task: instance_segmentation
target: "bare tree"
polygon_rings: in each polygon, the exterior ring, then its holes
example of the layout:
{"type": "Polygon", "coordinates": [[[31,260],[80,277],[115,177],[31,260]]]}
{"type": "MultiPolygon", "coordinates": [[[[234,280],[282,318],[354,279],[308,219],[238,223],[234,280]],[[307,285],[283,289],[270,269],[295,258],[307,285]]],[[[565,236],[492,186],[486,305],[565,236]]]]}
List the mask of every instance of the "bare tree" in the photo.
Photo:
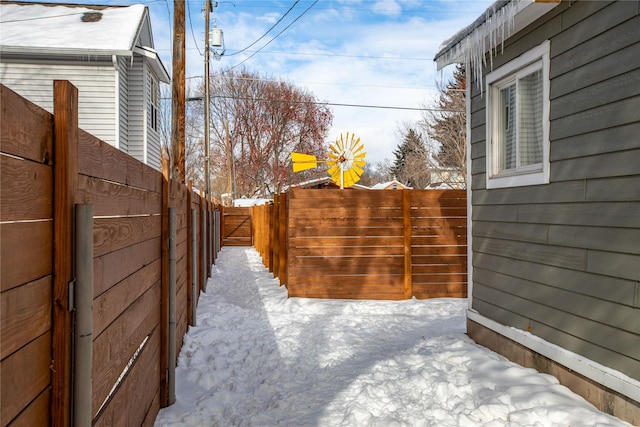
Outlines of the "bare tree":
{"type": "Polygon", "coordinates": [[[225,193],[235,196],[266,196],[295,181],[297,177],[291,175],[290,152],[298,151],[319,155],[324,150],[324,139],[334,117],[327,106],[322,104],[310,93],[285,82],[271,79],[245,69],[223,71],[220,75],[213,76],[211,82],[210,116],[211,140],[212,144],[211,159],[212,176],[223,174],[226,178],[225,193]]]}

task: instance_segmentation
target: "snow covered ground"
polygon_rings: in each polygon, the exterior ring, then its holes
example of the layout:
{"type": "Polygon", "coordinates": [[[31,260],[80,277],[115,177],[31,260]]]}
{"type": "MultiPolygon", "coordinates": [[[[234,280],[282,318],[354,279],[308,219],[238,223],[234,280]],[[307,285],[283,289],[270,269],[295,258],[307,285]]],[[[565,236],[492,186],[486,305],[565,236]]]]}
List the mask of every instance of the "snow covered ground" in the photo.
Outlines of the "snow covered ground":
{"type": "Polygon", "coordinates": [[[557,382],[555,378],[515,364],[476,344],[464,334],[466,300],[452,299],[389,301],[354,301],[287,298],[286,292],[263,266],[254,248],[226,248],[221,252],[206,291],[200,296],[196,326],[189,329],[178,360],[175,404],[160,411],[154,426],[485,426],[489,427],[504,426],[619,426],[628,424],[601,412],[557,382]]]}

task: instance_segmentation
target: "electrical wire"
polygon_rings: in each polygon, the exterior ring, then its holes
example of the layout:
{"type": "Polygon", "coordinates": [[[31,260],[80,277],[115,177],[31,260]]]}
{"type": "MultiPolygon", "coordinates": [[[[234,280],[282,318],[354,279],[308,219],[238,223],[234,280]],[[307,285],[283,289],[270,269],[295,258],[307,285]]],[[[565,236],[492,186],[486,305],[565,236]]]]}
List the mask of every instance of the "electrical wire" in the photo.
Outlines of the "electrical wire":
{"type": "Polygon", "coordinates": [[[275,40],[296,22],[310,10],[314,6],[318,3],[319,0],[316,0],[306,9],[295,19],[273,38],[259,49],[239,63],[230,68],[229,67],[229,71],[234,69],[238,67],[246,62],[275,40]]]}
{"type": "MultiPolygon", "coordinates": [[[[204,56],[200,49],[197,41],[193,27],[193,22],[191,14],[190,6],[190,2],[188,0],[186,3],[188,12],[189,20],[190,27],[195,47],[200,55],[200,56],[204,56]]],[[[208,1],[210,0],[206,0],[204,1],[208,1]]]]}
{"type": "Polygon", "coordinates": [[[261,40],[272,30],[288,15],[299,2],[301,0],[297,0],[277,22],[270,28],[260,37],[252,43],[246,47],[236,52],[229,54],[226,55],[227,57],[239,54],[247,50],[253,46],[261,40]]]}
{"type": "MultiPolygon", "coordinates": [[[[465,113],[465,110],[454,110],[450,109],[428,108],[408,107],[398,106],[390,106],[367,104],[336,103],[332,102],[310,101],[296,101],[275,99],[227,96],[218,95],[210,97],[212,98],[232,99],[257,102],[285,103],[298,104],[305,104],[344,107],[361,108],[382,109],[395,110],[418,111],[436,112],[459,113],[465,113]]],[[[187,101],[202,101],[204,97],[200,96],[187,98],[187,101]]]]}

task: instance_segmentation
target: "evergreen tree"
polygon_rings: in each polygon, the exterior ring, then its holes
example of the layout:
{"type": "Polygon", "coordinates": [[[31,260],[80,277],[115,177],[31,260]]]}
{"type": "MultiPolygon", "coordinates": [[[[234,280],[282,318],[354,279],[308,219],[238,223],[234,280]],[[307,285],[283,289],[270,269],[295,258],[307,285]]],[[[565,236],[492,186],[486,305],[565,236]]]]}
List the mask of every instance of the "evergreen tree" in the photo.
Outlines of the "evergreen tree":
{"type": "Polygon", "coordinates": [[[393,152],[395,159],[390,169],[391,174],[399,181],[413,188],[419,189],[423,189],[429,184],[430,176],[428,157],[425,145],[421,135],[413,129],[409,128],[404,137],[403,142],[393,152]]]}
{"type": "Polygon", "coordinates": [[[466,178],[466,94],[466,84],[465,67],[459,64],[454,71],[452,77],[444,87],[439,86],[440,93],[434,109],[424,115],[422,123],[425,127],[429,138],[439,144],[437,151],[433,156],[440,168],[454,173],[461,180],[463,185],[466,178]]]}

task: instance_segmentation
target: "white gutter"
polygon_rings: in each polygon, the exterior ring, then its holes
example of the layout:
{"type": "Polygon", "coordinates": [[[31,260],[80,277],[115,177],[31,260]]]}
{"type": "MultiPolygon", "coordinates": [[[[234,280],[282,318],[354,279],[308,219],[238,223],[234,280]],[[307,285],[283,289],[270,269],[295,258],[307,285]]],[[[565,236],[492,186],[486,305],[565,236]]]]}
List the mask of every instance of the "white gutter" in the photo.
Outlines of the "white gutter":
{"type": "Polygon", "coordinates": [[[14,54],[22,56],[31,55],[61,56],[78,57],[111,57],[112,55],[130,57],[133,53],[129,50],[114,50],[92,49],[62,48],[36,47],[14,46],[0,45],[0,53],[4,55],[10,54],[14,54]]]}
{"type": "Polygon", "coordinates": [[[473,212],[472,195],[472,182],[471,135],[471,72],[466,64],[465,80],[466,100],[465,104],[466,110],[466,165],[466,183],[467,205],[467,282],[468,308],[471,309],[473,300],[473,232],[472,227],[473,223],[472,216],[473,212]]]}
{"type": "Polygon", "coordinates": [[[114,77],[114,94],[115,98],[114,107],[114,115],[115,135],[114,146],[120,150],[120,114],[120,75],[119,71],[118,58],[116,55],[112,55],[112,61],[114,69],[115,76],[114,77]]]}

